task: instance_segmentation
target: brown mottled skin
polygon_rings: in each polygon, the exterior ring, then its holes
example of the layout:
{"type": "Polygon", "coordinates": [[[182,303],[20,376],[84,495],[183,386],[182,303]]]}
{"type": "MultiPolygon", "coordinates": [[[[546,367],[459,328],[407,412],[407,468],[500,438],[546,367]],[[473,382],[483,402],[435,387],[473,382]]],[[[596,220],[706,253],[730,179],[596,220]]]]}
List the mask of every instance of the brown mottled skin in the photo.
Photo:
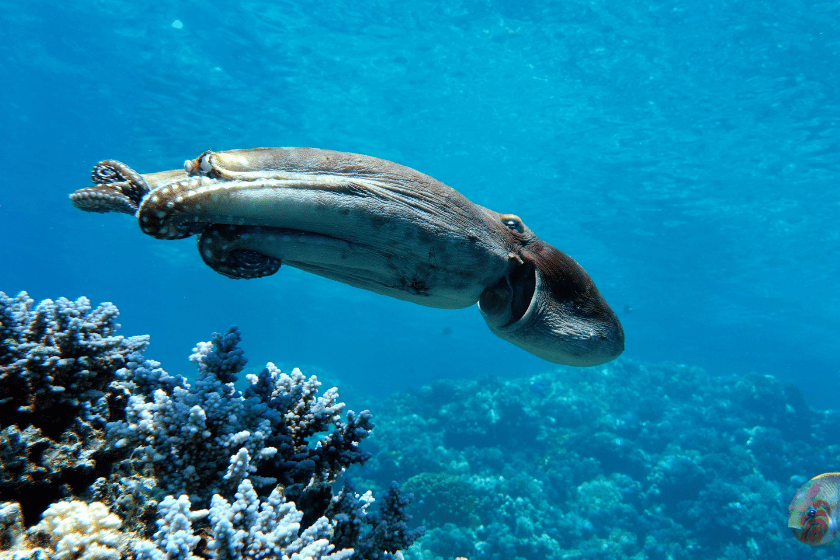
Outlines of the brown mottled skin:
{"type": "Polygon", "coordinates": [[[371,291],[431,307],[462,308],[477,303],[493,333],[548,361],[579,366],[596,365],[616,358],[624,349],[623,327],[586,272],[573,259],[537,237],[516,215],[498,213],[477,205],[443,183],[407,167],[369,156],[308,148],[263,148],[206,153],[185,163],[184,169],[139,175],[120,162],[105,160],[93,170],[94,185],[71,194],[72,203],[85,211],[134,213],[143,232],[159,239],[174,239],[199,234],[199,253],[209,266],[231,278],[253,278],[273,274],[284,264],[371,291]]]}

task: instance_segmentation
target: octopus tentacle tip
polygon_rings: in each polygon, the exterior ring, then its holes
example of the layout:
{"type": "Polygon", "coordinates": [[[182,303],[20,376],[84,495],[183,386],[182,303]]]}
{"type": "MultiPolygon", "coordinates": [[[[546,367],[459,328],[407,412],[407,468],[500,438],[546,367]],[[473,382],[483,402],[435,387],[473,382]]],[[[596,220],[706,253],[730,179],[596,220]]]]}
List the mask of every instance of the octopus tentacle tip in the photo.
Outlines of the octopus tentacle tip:
{"type": "Polygon", "coordinates": [[[74,206],[79,209],[90,212],[101,213],[113,212],[122,213],[133,215],[137,211],[137,206],[135,202],[119,190],[106,185],[96,185],[98,186],[84,188],[75,192],[70,195],[70,199],[74,206]]]}
{"type": "Polygon", "coordinates": [[[150,190],[149,186],[144,178],[129,167],[122,163],[114,160],[104,160],[95,166],[92,173],[93,186],[80,189],[70,195],[71,202],[78,208],[90,212],[116,212],[134,215],[137,211],[140,203],[150,190]]]}
{"type": "Polygon", "coordinates": [[[552,362],[583,366],[607,362],[623,352],[624,335],[620,322],[587,273],[573,259],[537,237],[516,214],[501,214],[477,205],[447,185],[405,166],[368,156],[308,148],[261,148],[204,153],[185,161],[182,169],[142,174],[113,159],[100,162],[92,172],[93,185],[70,195],[74,206],[89,212],[121,212],[135,215],[143,232],[159,239],[177,239],[199,234],[198,251],[205,264],[230,278],[258,278],[277,273],[281,263],[374,292],[432,307],[462,308],[477,304],[492,332],[523,349],[552,362]]]}

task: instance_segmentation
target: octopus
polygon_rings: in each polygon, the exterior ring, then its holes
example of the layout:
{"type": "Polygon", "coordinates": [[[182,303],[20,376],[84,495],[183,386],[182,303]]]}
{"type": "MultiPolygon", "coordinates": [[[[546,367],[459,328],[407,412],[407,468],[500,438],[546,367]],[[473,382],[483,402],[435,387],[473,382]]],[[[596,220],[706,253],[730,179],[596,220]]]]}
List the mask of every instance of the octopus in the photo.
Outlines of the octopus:
{"type": "Polygon", "coordinates": [[[198,252],[205,263],[219,273],[233,279],[252,279],[273,275],[283,264],[356,287],[425,306],[452,309],[477,305],[490,330],[499,337],[549,362],[578,366],[594,366],[614,359],[625,349],[622,325],[585,270],[572,258],[536,236],[517,214],[495,212],[472,202],[456,190],[414,169],[370,156],[309,148],[259,148],[202,153],[198,158],[186,161],[182,169],[140,174],[117,160],[99,162],[91,173],[94,185],[77,190],[69,196],[76,208],[91,212],[118,212],[134,215],[143,233],[166,241],[198,235],[198,252]]]}

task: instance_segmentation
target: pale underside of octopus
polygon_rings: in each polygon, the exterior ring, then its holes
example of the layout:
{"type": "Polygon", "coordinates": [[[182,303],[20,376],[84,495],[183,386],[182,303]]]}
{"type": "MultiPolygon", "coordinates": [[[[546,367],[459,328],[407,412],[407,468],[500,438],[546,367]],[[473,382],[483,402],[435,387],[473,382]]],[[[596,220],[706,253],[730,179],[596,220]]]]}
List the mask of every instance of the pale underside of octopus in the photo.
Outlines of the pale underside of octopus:
{"type": "Polygon", "coordinates": [[[572,258],[537,237],[516,215],[499,213],[477,205],[447,185],[407,167],[369,156],[309,148],[261,148],[206,153],[185,162],[184,169],[142,174],[115,160],[102,161],[93,169],[93,185],[70,194],[74,206],[90,212],[120,212],[135,215],[143,232],[159,239],[177,239],[197,235],[200,255],[208,266],[229,278],[256,278],[271,275],[283,264],[377,293],[431,307],[454,309],[477,304],[492,333],[550,362],[579,366],[593,366],[616,358],[624,349],[624,334],[620,322],[584,269],[572,258]]]}

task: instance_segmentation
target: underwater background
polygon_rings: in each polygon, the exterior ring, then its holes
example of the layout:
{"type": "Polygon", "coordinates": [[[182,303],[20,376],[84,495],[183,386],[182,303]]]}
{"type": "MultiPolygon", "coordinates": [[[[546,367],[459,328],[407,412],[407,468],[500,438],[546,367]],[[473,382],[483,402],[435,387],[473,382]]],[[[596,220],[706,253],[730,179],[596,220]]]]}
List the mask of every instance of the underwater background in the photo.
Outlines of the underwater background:
{"type": "Polygon", "coordinates": [[[785,557],[814,557],[815,551],[795,541],[786,526],[786,505],[798,485],[820,472],[840,470],[840,430],[832,414],[802,411],[836,408],[840,383],[840,228],[840,2],[627,1],[279,2],[0,2],[0,163],[0,290],[12,295],[24,289],[36,300],[63,296],[117,304],[124,335],[151,334],[147,356],[162,362],[171,374],[194,375],[187,357],[195,343],[236,323],[252,367],[271,361],[338,385],[349,406],[381,416],[368,475],[373,484],[411,480],[416,499],[433,484],[476,498],[452,514],[415,506],[415,517],[430,529],[414,553],[417,558],[587,557],[581,520],[546,523],[549,508],[604,508],[605,540],[617,525],[621,547],[600,556],[762,558],[785,542],[785,557]],[[617,363],[588,370],[560,369],[494,337],[474,307],[456,311],[429,309],[365,292],[285,267],[274,277],[248,281],[223,278],[202,263],[193,239],[163,242],[143,235],[127,215],[88,215],[73,208],[66,195],[90,183],[90,169],[101,159],[119,159],[141,173],[179,167],[202,152],[261,146],[307,146],[362,153],[398,162],[437,178],[488,209],[519,214],[537,235],[572,256],[587,270],[624,324],[627,350],[617,363]],[[454,423],[497,424],[492,395],[508,383],[522,390],[511,416],[526,419],[527,442],[518,430],[495,431],[464,452],[471,430],[448,437],[454,423]],[[708,523],[719,510],[693,511],[688,503],[732,504],[741,501],[762,512],[758,530],[751,510],[718,519],[732,534],[708,523]],[[386,427],[422,434],[412,468],[385,460],[404,438],[386,427]],[[673,504],[651,499],[651,488],[667,477],[694,486],[673,504]],[[479,533],[504,522],[512,543],[549,536],[553,543],[514,550],[479,533]],[[726,469],[710,458],[721,440],[744,451],[743,465],[726,469]],[[608,467],[617,436],[646,456],[608,467]],[[523,488],[493,486],[489,479],[520,462],[523,488]],[[747,453],[757,425],[771,431],[772,441],[758,458],[747,453]],[[487,499],[505,495],[520,509],[505,522],[486,517],[504,506],[487,499]],[[651,516],[679,526],[669,537],[645,527],[651,516]],[[544,411],[545,402],[590,402],[564,414],[544,411]],[[637,407],[642,395],[657,403],[646,418],[637,407]],[[656,540],[683,543],[683,549],[656,548],[656,540]],[[579,500],[587,488],[610,499],[579,500]],[[737,399],[745,391],[770,408],[737,399]],[[685,435],[706,428],[709,443],[685,435]],[[644,438],[645,425],[670,425],[644,438]],[[679,423],[667,415],[670,410],[687,410],[679,423]],[[590,441],[569,448],[567,438],[590,441]]]}

